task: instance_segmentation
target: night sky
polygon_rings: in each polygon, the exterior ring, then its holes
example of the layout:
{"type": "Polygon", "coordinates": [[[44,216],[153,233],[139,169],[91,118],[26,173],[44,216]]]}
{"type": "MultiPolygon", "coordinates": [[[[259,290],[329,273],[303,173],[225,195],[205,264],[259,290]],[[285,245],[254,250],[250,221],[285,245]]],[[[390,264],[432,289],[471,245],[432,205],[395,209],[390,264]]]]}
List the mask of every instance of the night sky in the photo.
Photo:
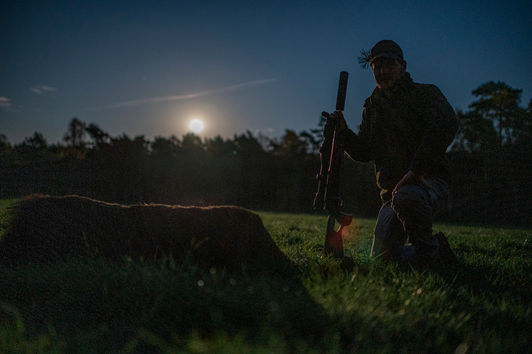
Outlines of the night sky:
{"type": "Polygon", "coordinates": [[[187,124],[192,118],[201,117],[207,126],[202,136],[221,135],[225,137],[248,130],[270,136],[280,136],[286,128],[301,131],[316,127],[321,110],[334,110],[339,71],[346,69],[350,74],[345,114],[349,125],[358,130],[363,102],[375,86],[370,70],[361,69],[356,60],[362,49],[368,50],[380,39],[393,39],[402,47],[409,71],[416,82],[437,84],[454,108],[466,109],[473,99],[471,91],[487,81],[502,81],[514,88],[523,89],[521,106],[526,106],[532,95],[532,6],[530,1],[404,1],[397,1],[176,1],[2,1],[0,15],[0,134],[5,134],[11,143],[18,143],[38,130],[52,143],[59,141],[73,117],[98,125],[113,136],[120,134],[154,136],[184,135],[187,131],[187,124]]]}

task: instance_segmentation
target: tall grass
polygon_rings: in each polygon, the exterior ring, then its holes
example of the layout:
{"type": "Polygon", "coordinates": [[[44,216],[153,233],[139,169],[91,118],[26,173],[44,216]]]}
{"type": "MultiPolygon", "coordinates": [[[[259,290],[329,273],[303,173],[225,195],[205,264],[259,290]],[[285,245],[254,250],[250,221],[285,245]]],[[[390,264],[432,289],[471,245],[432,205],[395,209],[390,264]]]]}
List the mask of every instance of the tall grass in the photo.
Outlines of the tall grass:
{"type": "Polygon", "coordinates": [[[344,243],[352,262],[341,262],[321,255],[326,218],[322,216],[261,213],[265,225],[280,248],[301,270],[300,280],[230,274],[220,269],[200,270],[190,263],[179,264],[170,259],[155,264],[127,260],[113,264],[100,259],[80,259],[43,266],[32,265],[0,270],[0,353],[25,347],[32,351],[57,352],[147,351],[176,352],[376,352],[526,352],[531,344],[532,305],[529,298],[532,291],[531,230],[487,228],[476,226],[436,225],[435,229],[445,232],[460,261],[457,265],[426,271],[416,270],[400,265],[382,265],[368,258],[374,219],[357,219],[344,243]]]}

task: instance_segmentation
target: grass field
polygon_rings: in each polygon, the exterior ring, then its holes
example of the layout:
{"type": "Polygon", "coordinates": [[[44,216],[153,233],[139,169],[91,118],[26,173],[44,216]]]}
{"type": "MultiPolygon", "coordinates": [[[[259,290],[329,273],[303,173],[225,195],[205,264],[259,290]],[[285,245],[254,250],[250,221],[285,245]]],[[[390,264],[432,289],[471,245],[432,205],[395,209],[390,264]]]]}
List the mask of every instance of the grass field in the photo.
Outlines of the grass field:
{"type": "MultiPolygon", "coordinates": [[[[306,215],[260,213],[265,225],[280,248],[302,271],[299,280],[232,275],[220,270],[201,271],[190,264],[176,264],[171,259],[157,264],[128,261],[108,263],[100,259],[83,259],[44,266],[27,266],[14,269],[0,268],[0,352],[186,352],[201,353],[224,352],[237,353],[260,352],[364,352],[518,353],[530,351],[532,326],[532,230],[471,226],[435,225],[435,229],[445,232],[460,261],[456,266],[425,271],[413,270],[403,266],[378,264],[368,257],[374,220],[357,219],[346,240],[346,251],[355,261],[350,264],[341,264],[333,259],[320,256],[326,217],[306,215]]],[[[0,201],[0,234],[10,220],[5,208],[14,201],[0,201]]]]}

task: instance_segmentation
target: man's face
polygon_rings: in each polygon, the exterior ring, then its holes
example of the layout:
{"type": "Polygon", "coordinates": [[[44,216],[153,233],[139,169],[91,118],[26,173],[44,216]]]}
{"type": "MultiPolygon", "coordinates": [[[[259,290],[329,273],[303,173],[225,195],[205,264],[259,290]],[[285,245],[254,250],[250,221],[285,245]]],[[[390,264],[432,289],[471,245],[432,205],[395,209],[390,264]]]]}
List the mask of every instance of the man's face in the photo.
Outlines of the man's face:
{"type": "Polygon", "coordinates": [[[373,61],[371,65],[374,77],[378,87],[385,89],[391,87],[403,74],[406,70],[406,62],[395,59],[392,59],[383,57],[377,59],[373,61]]]}

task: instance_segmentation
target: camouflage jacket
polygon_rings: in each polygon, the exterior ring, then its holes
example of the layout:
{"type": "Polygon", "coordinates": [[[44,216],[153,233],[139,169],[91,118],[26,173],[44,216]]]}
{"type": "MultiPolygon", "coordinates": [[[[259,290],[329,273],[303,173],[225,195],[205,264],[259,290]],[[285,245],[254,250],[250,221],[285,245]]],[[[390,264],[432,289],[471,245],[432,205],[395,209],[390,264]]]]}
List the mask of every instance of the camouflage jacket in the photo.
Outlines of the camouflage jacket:
{"type": "Polygon", "coordinates": [[[435,85],[414,83],[409,74],[405,73],[403,77],[388,90],[376,88],[365,102],[362,121],[358,135],[348,128],[342,135],[345,150],[352,159],[365,162],[374,160],[377,184],[381,190],[381,199],[385,201],[391,199],[391,191],[408,170],[428,176],[449,180],[449,168],[445,153],[448,146],[454,138],[458,127],[455,112],[439,89],[435,85]]]}

